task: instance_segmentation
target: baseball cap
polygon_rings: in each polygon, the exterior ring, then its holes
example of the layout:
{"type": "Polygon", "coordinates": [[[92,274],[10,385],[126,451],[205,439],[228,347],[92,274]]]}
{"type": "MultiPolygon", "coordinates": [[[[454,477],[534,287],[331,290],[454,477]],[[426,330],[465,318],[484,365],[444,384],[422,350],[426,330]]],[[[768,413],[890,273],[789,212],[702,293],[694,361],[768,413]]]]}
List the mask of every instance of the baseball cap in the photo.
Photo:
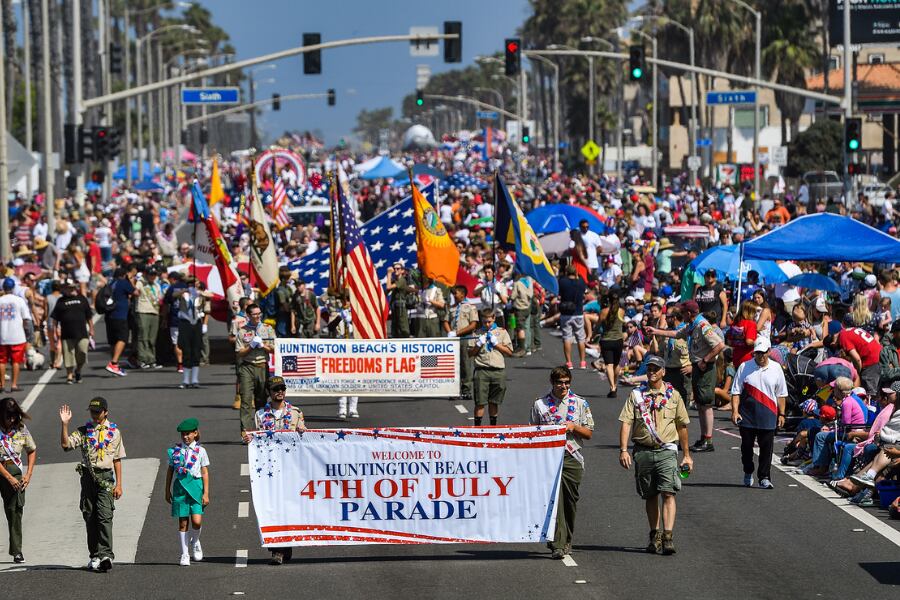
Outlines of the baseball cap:
{"type": "Polygon", "coordinates": [[[4,291],[9,291],[15,289],[16,285],[15,280],[11,277],[4,278],[2,283],[2,287],[4,291]]]}
{"type": "Polygon", "coordinates": [[[769,338],[764,336],[758,336],[754,344],[753,352],[768,352],[771,347],[771,343],[769,338]]]}
{"type": "Polygon", "coordinates": [[[851,393],[856,395],[859,396],[866,396],[868,395],[866,390],[862,387],[856,387],[851,390],[851,393]]]}
{"type": "Polygon", "coordinates": [[[804,413],[809,414],[818,415],[820,411],[818,404],[815,399],[809,399],[801,404],[800,408],[804,413]]]}
{"type": "Polygon", "coordinates": [[[821,313],[826,313],[828,309],[827,310],[827,305],[826,301],[824,297],[821,296],[817,298],[815,305],[815,310],[821,313]]]}
{"type": "Polygon", "coordinates": [[[103,397],[98,396],[90,400],[88,408],[89,411],[99,411],[108,410],[108,404],[107,400],[103,397]]]}
{"type": "Polygon", "coordinates": [[[828,335],[830,336],[838,334],[842,329],[841,323],[836,320],[830,320],[828,326],[828,335]]]}
{"type": "Polygon", "coordinates": [[[864,281],[867,286],[872,287],[874,288],[877,284],[877,280],[874,274],[869,274],[865,276],[864,281]]]}
{"type": "Polygon", "coordinates": [[[819,412],[819,416],[821,420],[830,421],[836,419],[836,411],[834,407],[830,405],[825,405],[820,408],[819,412]]]}
{"type": "Polygon", "coordinates": [[[692,300],[688,300],[680,304],[680,309],[695,314],[700,312],[700,308],[697,302],[692,300]]]}
{"type": "Polygon", "coordinates": [[[267,389],[272,389],[277,386],[286,386],[284,378],[280,376],[273,376],[268,380],[267,385],[267,389]]]}
{"type": "Polygon", "coordinates": [[[650,355],[646,360],[646,364],[649,368],[649,366],[655,366],[664,369],[666,365],[665,360],[661,357],[657,355],[650,355]]]}

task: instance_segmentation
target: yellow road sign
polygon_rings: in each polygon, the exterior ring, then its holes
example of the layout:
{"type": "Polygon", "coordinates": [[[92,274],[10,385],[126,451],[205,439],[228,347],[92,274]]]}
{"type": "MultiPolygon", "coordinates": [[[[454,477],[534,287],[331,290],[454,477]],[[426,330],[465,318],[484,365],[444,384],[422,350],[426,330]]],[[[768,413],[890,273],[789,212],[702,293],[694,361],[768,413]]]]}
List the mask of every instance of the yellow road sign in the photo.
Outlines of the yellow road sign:
{"type": "Polygon", "coordinates": [[[587,160],[592,161],[596,160],[599,155],[600,155],[601,151],[600,147],[592,140],[588,140],[581,149],[581,153],[587,160]]]}

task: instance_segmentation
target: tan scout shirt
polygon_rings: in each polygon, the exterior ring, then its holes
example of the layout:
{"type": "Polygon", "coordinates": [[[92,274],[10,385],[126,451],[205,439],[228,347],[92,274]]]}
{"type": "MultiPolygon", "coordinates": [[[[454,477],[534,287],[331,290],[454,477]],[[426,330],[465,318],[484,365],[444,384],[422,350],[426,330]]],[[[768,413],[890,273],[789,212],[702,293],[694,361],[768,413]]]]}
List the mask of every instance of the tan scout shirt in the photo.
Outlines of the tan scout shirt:
{"type": "Polygon", "coordinates": [[[479,319],[477,309],[474,305],[467,302],[463,302],[452,309],[452,326],[455,331],[458,331],[468,326],[473,323],[477,323],[479,319]]]}
{"type": "Polygon", "coordinates": [[[21,462],[21,456],[23,452],[31,453],[36,450],[36,446],[32,436],[26,427],[23,424],[19,429],[15,430],[10,436],[2,440],[0,444],[0,463],[10,463],[17,464],[17,458],[21,462]]]}
{"type": "MultiPolygon", "coordinates": [[[[665,443],[678,443],[678,436],[676,424],[688,425],[689,421],[688,413],[683,400],[678,392],[674,390],[670,400],[662,410],[660,414],[655,414],[655,424],[658,436],[665,443]]],[[[651,447],[655,447],[656,443],[644,423],[640,413],[634,405],[633,395],[641,393],[641,388],[635,388],[626,400],[618,418],[620,422],[632,424],[631,438],[634,444],[651,447]]]]}
{"type": "Polygon", "coordinates": [[[291,415],[289,426],[285,424],[285,418],[286,412],[283,407],[282,409],[273,411],[274,422],[274,426],[264,427],[265,416],[267,411],[265,407],[258,410],[255,414],[255,421],[256,429],[260,431],[267,429],[278,430],[296,430],[305,429],[305,424],[302,411],[295,406],[291,405],[290,413],[291,415]]]}
{"type": "MultiPolygon", "coordinates": [[[[486,344],[481,347],[480,351],[474,358],[474,363],[476,367],[483,367],[500,369],[505,368],[505,362],[504,355],[494,347],[489,352],[486,344]]],[[[508,347],[512,345],[511,339],[507,331],[502,328],[498,327],[491,332],[497,337],[497,345],[504,345],[508,347]]],[[[476,339],[481,335],[485,334],[485,330],[480,332],[475,331],[476,339]]]]}
{"type": "MultiPolygon", "coordinates": [[[[87,425],[80,427],[69,435],[65,451],[79,450],[82,444],[87,444],[87,454],[92,465],[96,469],[112,469],[114,461],[125,458],[126,454],[120,429],[116,429],[111,442],[101,450],[97,450],[90,445],[87,439],[87,425]]],[[[110,422],[106,420],[101,424],[95,427],[95,436],[101,440],[105,439],[107,428],[110,422]]]]}
{"type": "MultiPolygon", "coordinates": [[[[238,352],[249,346],[254,337],[258,335],[265,344],[273,344],[276,336],[273,328],[269,325],[261,322],[255,327],[247,321],[235,332],[235,351],[238,352]]],[[[251,350],[239,360],[243,363],[248,363],[256,365],[265,365],[268,361],[268,354],[265,348],[259,347],[251,350]]]]}
{"type": "Polygon", "coordinates": [[[160,302],[162,298],[162,292],[158,281],[151,284],[148,282],[141,281],[135,286],[139,293],[137,301],[136,312],[147,314],[159,314],[160,308],[160,302]]]}

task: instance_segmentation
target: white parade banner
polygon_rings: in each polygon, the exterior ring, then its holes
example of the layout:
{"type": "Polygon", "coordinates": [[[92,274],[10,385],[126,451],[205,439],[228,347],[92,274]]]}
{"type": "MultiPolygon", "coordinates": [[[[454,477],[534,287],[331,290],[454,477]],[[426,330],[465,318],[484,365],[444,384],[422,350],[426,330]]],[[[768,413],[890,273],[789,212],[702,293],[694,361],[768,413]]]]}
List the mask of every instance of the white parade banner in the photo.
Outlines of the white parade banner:
{"type": "Polygon", "coordinates": [[[460,341],[456,338],[389,339],[380,340],[276,338],[274,374],[285,378],[288,396],[386,396],[431,397],[458,396],[460,383],[459,366],[460,341]]]}
{"type": "Polygon", "coordinates": [[[554,535],[557,496],[565,445],[565,426],[496,426],[449,428],[403,428],[256,432],[248,446],[252,496],[263,547],[328,545],[525,542],[545,542],[554,535]]]}

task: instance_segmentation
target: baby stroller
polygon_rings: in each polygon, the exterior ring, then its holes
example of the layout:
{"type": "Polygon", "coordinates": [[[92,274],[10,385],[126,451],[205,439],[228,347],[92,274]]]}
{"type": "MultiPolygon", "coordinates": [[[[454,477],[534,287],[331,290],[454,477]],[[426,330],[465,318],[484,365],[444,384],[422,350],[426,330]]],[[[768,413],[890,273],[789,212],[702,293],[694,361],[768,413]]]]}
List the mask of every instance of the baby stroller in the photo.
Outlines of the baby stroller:
{"type": "Polygon", "coordinates": [[[784,370],[788,393],[788,397],[786,405],[786,415],[784,428],[792,431],[803,418],[803,414],[800,405],[807,399],[811,398],[818,390],[815,381],[814,371],[819,362],[825,358],[825,352],[820,348],[813,348],[805,349],[795,354],[790,353],[786,346],[780,345],[773,347],[770,351],[770,359],[774,360],[780,364],[784,370]]]}

